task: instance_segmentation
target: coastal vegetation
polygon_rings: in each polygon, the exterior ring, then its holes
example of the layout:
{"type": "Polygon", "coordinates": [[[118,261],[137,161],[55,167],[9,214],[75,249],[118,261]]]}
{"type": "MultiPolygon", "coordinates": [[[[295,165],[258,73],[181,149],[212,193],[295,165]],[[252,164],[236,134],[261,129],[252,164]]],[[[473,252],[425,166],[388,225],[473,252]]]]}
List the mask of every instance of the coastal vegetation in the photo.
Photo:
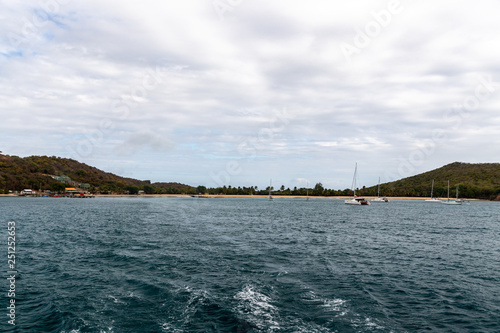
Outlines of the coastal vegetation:
{"type": "MultiPolygon", "coordinates": [[[[496,199],[500,201],[500,163],[481,163],[475,164],[455,162],[437,169],[417,175],[388,183],[382,184],[380,190],[383,195],[388,196],[429,197],[430,195],[432,181],[434,180],[434,196],[443,197],[447,197],[447,181],[449,180],[451,185],[450,194],[454,198],[457,184],[459,187],[459,196],[462,198],[472,198],[492,200],[496,199]]],[[[362,195],[377,195],[377,185],[368,188],[362,189],[362,195]]]]}
{"type": "Polygon", "coordinates": [[[196,193],[195,188],[187,185],[176,183],[159,183],[153,184],[149,181],[122,177],[98,169],[75,160],[53,156],[32,156],[24,158],[0,154],[0,192],[19,191],[26,189],[59,192],[64,191],[64,187],[81,187],[93,193],[101,193],[105,194],[112,193],[137,193],[141,190],[148,194],[169,194],[196,193]]]}
{"type": "MultiPolygon", "coordinates": [[[[435,180],[434,189],[434,196],[447,197],[447,180],[452,184],[451,196],[455,196],[456,186],[459,185],[459,197],[473,199],[500,200],[500,163],[480,164],[472,164],[455,162],[434,170],[414,176],[391,182],[380,184],[380,192],[382,196],[401,197],[430,197],[432,179],[435,180]]],[[[307,194],[311,196],[350,196],[354,194],[351,189],[337,190],[324,188],[321,183],[317,183],[313,188],[286,188],[282,186],[278,189],[272,189],[275,196],[284,195],[298,195],[303,196],[307,194]]],[[[269,191],[269,186],[260,190],[257,186],[246,188],[226,186],[220,188],[207,188],[207,194],[217,194],[246,195],[253,194],[266,195],[269,191]]],[[[378,185],[356,189],[356,194],[364,196],[377,196],[378,185]]]]}
{"type": "MultiPolygon", "coordinates": [[[[148,180],[140,180],[122,177],[98,169],[83,163],[70,159],[53,156],[32,156],[24,158],[0,154],[0,193],[6,193],[28,189],[57,192],[64,191],[65,187],[78,187],[93,193],[110,194],[182,194],[195,195],[199,194],[218,195],[268,195],[269,187],[260,188],[256,186],[245,187],[229,185],[215,188],[208,188],[202,185],[195,187],[179,183],[165,182],[152,183],[148,180]]],[[[434,182],[434,196],[446,197],[448,179],[453,186],[451,195],[455,197],[455,186],[459,184],[459,194],[461,198],[475,198],[479,199],[500,200],[500,163],[478,164],[472,164],[455,162],[434,170],[414,176],[391,182],[380,184],[380,191],[382,196],[429,197],[432,179],[434,182]]],[[[299,187],[287,188],[283,185],[277,188],[271,188],[274,196],[351,196],[354,192],[350,189],[327,189],[319,182],[312,188],[299,187]]],[[[365,196],[377,196],[377,185],[357,189],[356,193],[365,196]]]]}

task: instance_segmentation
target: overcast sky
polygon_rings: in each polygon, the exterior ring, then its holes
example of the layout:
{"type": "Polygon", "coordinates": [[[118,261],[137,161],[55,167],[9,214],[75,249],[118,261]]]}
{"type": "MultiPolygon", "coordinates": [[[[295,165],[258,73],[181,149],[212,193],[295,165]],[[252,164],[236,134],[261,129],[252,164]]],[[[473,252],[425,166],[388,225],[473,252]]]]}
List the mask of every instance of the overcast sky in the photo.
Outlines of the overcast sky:
{"type": "Polygon", "coordinates": [[[297,1],[224,0],[142,1],[102,1],[48,0],[26,2],[3,0],[0,13],[0,150],[13,156],[50,155],[72,158],[118,175],[156,181],[173,181],[194,185],[267,186],[271,177],[275,186],[300,187],[321,181],[326,188],[349,189],[356,161],[358,165],[359,187],[399,179],[443,166],[452,162],[500,162],[500,26],[498,1],[343,1],[321,0],[297,1]]]}

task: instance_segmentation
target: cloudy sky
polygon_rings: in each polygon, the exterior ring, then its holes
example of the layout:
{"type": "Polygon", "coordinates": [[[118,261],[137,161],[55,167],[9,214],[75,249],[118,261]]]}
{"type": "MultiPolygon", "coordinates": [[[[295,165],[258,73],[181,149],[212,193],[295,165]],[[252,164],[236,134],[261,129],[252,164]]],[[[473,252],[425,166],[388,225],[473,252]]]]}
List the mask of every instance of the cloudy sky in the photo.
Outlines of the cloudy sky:
{"type": "Polygon", "coordinates": [[[354,1],[311,0],[307,1],[214,0],[154,1],[105,1],[46,0],[26,2],[3,0],[0,13],[0,150],[13,156],[50,155],[72,158],[123,176],[160,181],[174,181],[195,185],[218,186],[222,185],[266,187],[272,177],[274,185],[299,186],[321,182],[328,188],[350,188],[355,165],[357,161],[360,186],[403,178],[455,162],[500,162],[500,22],[498,1],[354,1]]]}

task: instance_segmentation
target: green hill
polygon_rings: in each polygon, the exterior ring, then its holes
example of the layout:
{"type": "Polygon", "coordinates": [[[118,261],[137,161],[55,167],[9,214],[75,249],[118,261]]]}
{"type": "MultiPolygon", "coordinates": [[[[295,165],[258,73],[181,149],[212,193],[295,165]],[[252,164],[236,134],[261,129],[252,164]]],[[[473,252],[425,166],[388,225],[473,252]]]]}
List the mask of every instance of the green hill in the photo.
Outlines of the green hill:
{"type": "Polygon", "coordinates": [[[110,192],[117,193],[123,193],[129,190],[143,189],[148,193],[180,193],[192,191],[194,188],[190,186],[176,183],[167,183],[151,184],[150,181],[121,177],[111,173],[105,172],[89,165],[70,159],[57,157],[39,156],[22,157],[5,155],[0,154],[0,193],[3,191],[20,191],[24,189],[47,190],[57,188],[57,184],[63,184],[69,187],[82,187],[87,188],[92,191],[106,193],[110,192]]]}
{"type": "MultiPolygon", "coordinates": [[[[435,180],[434,189],[434,196],[447,197],[447,181],[450,180],[450,196],[454,197],[456,194],[456,186],[459,185],[459,195],[461,198],[496,199],[500,199],[500,163],[476,164],[463,163],[455,162],[434,170],[410,177],[389,183],[381,184],[381,195],[394,196],[429,197],[431,189],[432,180],[435,180]]],[[[377,185],[364,190],[362,195],[376,195],[377,191],[377,185]]]]}
{"type": "MultiPolygon", "coordinates": [[[[195,194],[201,191],[185,184],[163,182],[150,184],[150,181],[121,177],[74,160],[52,156],[32,156],[24,158],[0,154],[0,192],[17,191],[28,189],[56,190],[62,187],[79,187],[87,189],[92,192],[111,193],[129,193],[134,194],[141,190],[148,194],[195,194]]],[[[450,196],[454,197],[456,186],[459,185],[459,194],[461,198],[472,198],[496,200],[500,200],[500,163],[480,164],[472,164],[455,162],[435,170],[381,185],[381,195],[390,196],[429,197],[430,193],[432,180],[435,180],[434,189],[434,196],[446,197],[448,179],[450,182],[450,196]]],[[[377,192],[377,186],[360,189],[359,193],[366,196],[375,196],[377,192]]],[[[349,195],[344,191],[327,190],[317,195],[349,195]]],[[[223,189],[212,189],[214,193],[225,193],[223,189]]]]}

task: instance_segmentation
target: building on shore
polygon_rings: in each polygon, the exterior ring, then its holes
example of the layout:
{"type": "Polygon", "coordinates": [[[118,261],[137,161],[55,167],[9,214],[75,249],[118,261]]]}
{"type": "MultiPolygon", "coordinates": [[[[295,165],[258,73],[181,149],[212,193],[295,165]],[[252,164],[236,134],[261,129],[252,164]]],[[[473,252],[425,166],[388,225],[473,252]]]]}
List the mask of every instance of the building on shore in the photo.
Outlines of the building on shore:
{"type": "Polygon", "coordinates": [[[35,191],[31,189],[25,189],[19,193],[21,194],[19,195],[24,196],[32,196],[36,195],[36,191],[35,191]]]}

